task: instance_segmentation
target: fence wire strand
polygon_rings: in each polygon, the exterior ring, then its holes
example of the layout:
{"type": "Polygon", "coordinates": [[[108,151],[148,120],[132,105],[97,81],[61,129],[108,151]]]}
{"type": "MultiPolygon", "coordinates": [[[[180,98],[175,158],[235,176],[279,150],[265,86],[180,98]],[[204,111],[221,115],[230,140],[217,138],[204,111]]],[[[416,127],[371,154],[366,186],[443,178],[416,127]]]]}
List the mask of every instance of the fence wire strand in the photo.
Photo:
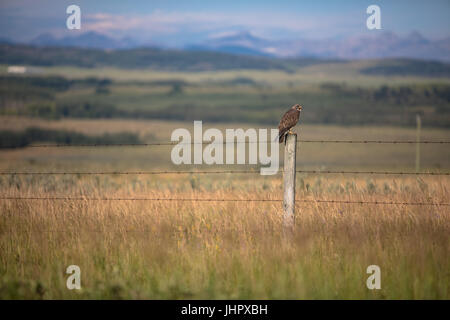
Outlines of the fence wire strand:
{"type": "MultiPolygon", "coordinates": [[[[185,171],[180,170],[176,171],[119,171],[81,172],[9,172],[5,171],[0,173],[0,175],[153,175],[176,174],[259,174],[259,170],[233,170],[211,171],[185,171]]],[[[359,174],[382,175],[424,175],[445,176],[449,176],[450,172],[404,172],[382,171],[345,171],[323,170],[296,170],[297,173],[314,174],[359,174]]],[[[278,173],[283,173],[283,171],[279,169],[278,173]]]]}
{"type": "MultiPolygon", "coordinates": [[[[193,202],[282,202],[282,199],[223,199],[201,198],[113,198],[65,197],[11,197],[3,196],[0,200],[39,200],[62,201],[170,201],[193,202]]],[[[224,171],[143,171],[77,172],[0,172],[0,175],[151,175],[174,174],[226,174],[230,173],[235,174],[259,173],[258,170],[228,170],[224,171]]],[[[420,206],[450,206],[450,203],[416,202],[367,201],[347,200],[302,199],[294,202],[312,203],[357,204],[362,205],[397,205],[420,206]]],[[[305,143],[335,143],[360,144],[450,144],[450,141],[438,141],[390,140],[302,140],[300,139],[296,142],[305,143]]],[[[446,172],[402,172],[380,171],[355,171],[311,170],[296,170],[297,173],[318,174],[359,174],[382,175],[419,175],[448,176],[450,173],[446,172]]],[[[152,143],[118,144],[38,144],[26,146],[32,148],[75,147],[114,147],[137,146],[173,146],[185,143],[171,142],[154,142],[152,143]]],[[[271,141],[256,142],[252,141],[238,141],[233,143],[244,143],[248,144],[253,143],[266,143],[271,141]]],[[[4,146],[0,146],[0,149],[11,149],[12,147],[4,146]]],[[[202,144],[205,142],[194,142],[189,144],[202,144]]]]}
{"type": "MultiPolygon", "coordinates": [[[[149,146],[165,146],[186,145],[205,144],[209,144],[209,142],[191,142],[187,143],[177,142],[153,142],[149,143],[129,143],[107,144],[97,143],[99,144],[37,144],[25,146],[31,148],[42,148],[75,147],[113,147],[140,146],[144,147],[149,146]]],[[[407,140],[304,140],[298,139],[297,142],[302,143],[333,143],[356,144],[418,144],[416,143],[425,144],[450,144],[450,141],[439,141],[427,140],[423,141],[407,140]]],[[[234,143],[238,144],[243,143],[247,144],[258,143],[270,143],[273,141],[235,141],[234,143]]],[[[21,148],[23,147],[9,146],[0,146],[0,149],[14,149],[21,148]]],[[[226,145],[226,140],[222,144],[226,145]]]]}
{"type": "MultiPolygon", "coordinates": [[[[282,202],[282,199],[226,199],[204,198],[113,198],[101,197],[97,198],[81,197],[0,197],[0,200],[41,200],[64,201],[171,201],[194,202],[282,202]]],[[[401,205],[424,206],[450,206],[450,203],[417,202],[401,202],[379,201],[346,200],[335,200],[313,199],[299,199],[294,202],[313,203],[335,203],[339,204],[384,205],[401,205]]]]}

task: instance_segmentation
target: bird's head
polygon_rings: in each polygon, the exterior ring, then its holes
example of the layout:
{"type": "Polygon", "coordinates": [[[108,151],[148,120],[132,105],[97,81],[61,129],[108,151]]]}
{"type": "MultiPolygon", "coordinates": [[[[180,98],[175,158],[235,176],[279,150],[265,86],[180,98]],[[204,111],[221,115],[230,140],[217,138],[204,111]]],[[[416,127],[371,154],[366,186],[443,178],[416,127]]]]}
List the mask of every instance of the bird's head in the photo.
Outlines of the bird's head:
{"type": "Polygon", "coordinates": [[[302,106],[298,104],[295,105],[291,108],[298,110],[296,111],[301,111],[302,110],[302,106]]]}

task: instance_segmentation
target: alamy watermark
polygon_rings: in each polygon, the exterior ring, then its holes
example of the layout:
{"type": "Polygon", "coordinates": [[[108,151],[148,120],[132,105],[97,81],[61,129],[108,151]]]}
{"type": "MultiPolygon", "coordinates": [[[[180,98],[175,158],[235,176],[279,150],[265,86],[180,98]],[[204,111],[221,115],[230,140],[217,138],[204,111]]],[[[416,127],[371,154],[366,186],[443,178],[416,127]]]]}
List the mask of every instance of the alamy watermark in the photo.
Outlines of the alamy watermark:
{"type": "Polygon", "coordinates": [[[366,25],[369,30],[380,29],[381,29],[381,10],[379,6],[377,5],[371,5],[367,7],[366,12],[366,13],[371,15],[366,19],[366,25]]]}
{"type": "Polygon", "coordinates": [[[79,6],[77,5],[69,5],[66,10],[66,13],[70,15],[69,16],[66,21],[66,25],[69,30],[77,29],[77,30],[81,29],[81,10],[79,6]]]}
{"type": "Polygon", "coordinates": [[[177,165],[186,164],[205,164],[210,165],[215,164],[219,165],[246,164],[246,159],[248,159],[248,164],[259,164],[267,166],[261,167],[260,171],[261,175],[272,175],[277,173],[279,168],[279,154],[278,129],[271,129],[268,137],[268,129],[257,129],[250,128],[244,131],[244,129],[226,129],[224,134],[219,129],[211,128],[203,132],[202,121],[194,121],[194,126],[193,139],[190,131],[184,128],[179,128],[173,131],[171,137],[171,141],[178,142],[172,150],[171,155],[172,162],[177,165]],[[205,141],[207,143],[206,147],[202,148],[205,141]],[[268,149],[270,144],[270,155],[268,149]],[[248,145],[248,155],[246,152],[248,145]]]}
{"type": "Polygon", "coordinates": [[[379,266],[377,265],[371,265],[367,267],[366,272],[367,274],[371,274],[367,279],[366,284],[367,288],[371,290],[376,289],[381,289],[381,270],[379,266]]]}
{"type": "Polygon", "coordinates": [[[79,266],[75,265],[69,265],[66,270],[66,274],[70,274],[66,282],[66,285],[67,289],[71,290],[75,289],[80,290],[81,288],[81,270],[79,266]]]}

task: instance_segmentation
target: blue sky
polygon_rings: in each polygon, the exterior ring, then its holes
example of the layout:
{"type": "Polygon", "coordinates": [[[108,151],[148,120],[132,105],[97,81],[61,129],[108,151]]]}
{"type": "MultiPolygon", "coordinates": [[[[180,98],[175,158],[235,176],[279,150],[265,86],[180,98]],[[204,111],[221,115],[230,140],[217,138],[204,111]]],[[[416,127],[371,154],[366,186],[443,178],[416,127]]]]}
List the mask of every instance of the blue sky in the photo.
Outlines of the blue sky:
{"type": "Polygon", "coordinates": [[[131,0],[126,1],[122,0],[68,0],[0,0],[0,37],[26,41],[40,34],[49,32],[57,36],[75,35],[81,31],[66,30],[65,22],[67,17],[66,9],[69,4],[79,4],[82,14],[82,27],[81,32],[94,31],[117,37],[129,36],[142,42],[175,45],[181,45],[198,42],[213,37],[240,31],[249,31],[258,36],[272,39],[297,38],[321,39],[353,36],[371,32],[366,29],[366,8],[373,3],[381,7],[382,30],[404,34],[417,30],[427,37],[435,39],[450,36],[450,0],[418,1],[395,0],[385,1],[365,0],[329,1],[248,0],[206,1],[195,0],[187,1],[159,0],[155,1],[131,0]]]}

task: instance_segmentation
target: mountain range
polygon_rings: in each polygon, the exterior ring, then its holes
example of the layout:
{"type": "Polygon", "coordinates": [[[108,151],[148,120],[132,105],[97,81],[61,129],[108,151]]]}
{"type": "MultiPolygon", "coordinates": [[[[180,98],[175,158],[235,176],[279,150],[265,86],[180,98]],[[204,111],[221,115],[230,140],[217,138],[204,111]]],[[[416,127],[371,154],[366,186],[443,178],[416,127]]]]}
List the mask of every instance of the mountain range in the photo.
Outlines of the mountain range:
{"type": "Polygon", "coordinates": [[[382,32],[371,35],[356,36],[342,39],[322,39],[318,40],[304,39],[282,40],[268,40],[257,37],[248,32],[242,32],[237,34],[223,37],[210,39],[202,44],[189,47],[202,50],[210,50],[231,53],[245,53],[274,56],[279,57],[310,57],[326,59],[359,59],[396,58],[398,57],[446,61],[450,61],[450,37],[438,40],[429,40],[417,32],[413,32],[405,36],[400,36],[392,32],[382,32]]]}
{"type": "MultiPolygon", "coordinates": [[[[363,35],[350,37],[342,39],[302,39],[274,40],[258,37],[247,31],[242,31],[235,33],[207,39],[201,42],[181,47],[176,49],[195,51],[210,51],[243,55],[278,57],[305,57],[325,59],[361,59],[394,58],[398,57],[431,60],[450,62],[450,37],[438,40],[431,40],[426,38],[418,32],[412,32],[404,37],[389,31],[377,32],[372,35],[363,35]]],[[[43,34],[31,40],[27,44],[39,46],[72,47],[106,49],[126,49],[144,47],[155,47],[155,45],[139,42],[129,37],[118,39],[102,34],[94,32],[87,32],[80,35],[58,38],[50,34],[43,34]]],[[[7,39],[1,39],[0,42],[13,42],[7,39]]]]}

